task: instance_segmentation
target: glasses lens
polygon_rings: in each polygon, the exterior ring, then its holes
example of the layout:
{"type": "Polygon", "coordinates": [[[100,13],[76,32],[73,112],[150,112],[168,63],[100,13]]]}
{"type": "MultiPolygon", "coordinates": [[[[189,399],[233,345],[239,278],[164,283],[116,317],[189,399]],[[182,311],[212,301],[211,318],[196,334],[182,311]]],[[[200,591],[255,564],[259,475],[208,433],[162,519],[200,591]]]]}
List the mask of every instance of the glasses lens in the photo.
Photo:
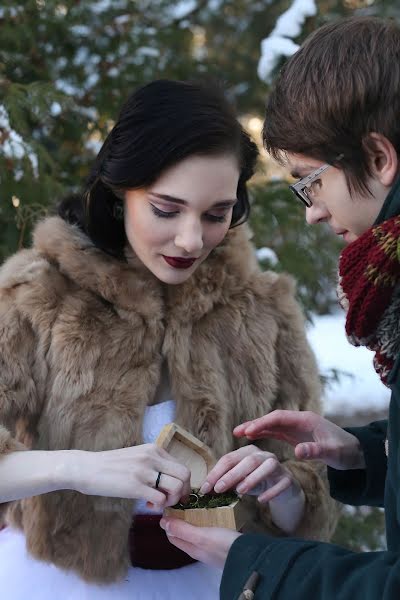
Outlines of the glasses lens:
{"type": "Polygon", "coordinates": [[[304,191],[301,192],[297,190],[294,186],[289,186],[290,189],[297,198],[307,207],[311,207],[312,203],[309,199],[304,193],[304,191]]]}
{"type": "Polygon", "coordinates": [[[300,195],[301,193],[302,197],[304,203],[307,207],[311,207],[312,205],[312,201],[309,196],[309,191],[307,187],[305,187],[301,190],[300,195]]]}

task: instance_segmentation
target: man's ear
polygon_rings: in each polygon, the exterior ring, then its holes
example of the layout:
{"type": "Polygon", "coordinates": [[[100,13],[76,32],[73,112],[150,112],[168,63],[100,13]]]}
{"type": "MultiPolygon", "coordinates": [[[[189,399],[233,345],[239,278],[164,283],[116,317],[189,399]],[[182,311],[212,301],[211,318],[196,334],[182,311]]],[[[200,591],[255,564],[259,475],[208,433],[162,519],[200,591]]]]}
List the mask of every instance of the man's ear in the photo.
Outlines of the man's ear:
{"type": "Polygon", "coordinates": [[[368,155],[371,174],[379,180],[383,185],[388,187],[392,186],[397,176],[400,165],[396,150],[391,142],[381,133],[371,132],[363,142],[364,147],[368,155]]]}

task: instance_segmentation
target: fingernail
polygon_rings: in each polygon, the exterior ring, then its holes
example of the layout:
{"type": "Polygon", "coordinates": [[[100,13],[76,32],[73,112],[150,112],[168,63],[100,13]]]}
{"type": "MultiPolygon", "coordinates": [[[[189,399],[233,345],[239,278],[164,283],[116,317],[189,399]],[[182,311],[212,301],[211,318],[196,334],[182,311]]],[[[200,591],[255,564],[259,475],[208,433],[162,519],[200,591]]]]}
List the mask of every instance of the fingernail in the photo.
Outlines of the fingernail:
{"type": "Polygon", "coordinates": [[[303,446],[302,451],[303,449],[303,456],[304,458],[308,458],[310,455],[309,447],[307,446],[303,446]]]}
{"type": "Polygon", "coordinates": [[[212,488],[211,489],[211,485],[207,482],[204,482],[199,491],[202,494],[206,494],[210,492],[212,488]]]}
{"type": "Polygon", "coordinates": [[[244,484],[240,484],[236,487],[236,491],[239,493],[243,493],[246,489],[246,485],[244,484]]]}
{"type": "Polygon", "coordinates": [[[214,487],[215,492],[219,493],[220,492],[224,491],[226,485],[224,481],[219,481],[214,487]]]}
{"type": "Polygon", "coordinates": [[[168,532],[170,528],[170,523],[164,519],[161,519],[160,521],[160,525],[168,534],[168,532]]]}

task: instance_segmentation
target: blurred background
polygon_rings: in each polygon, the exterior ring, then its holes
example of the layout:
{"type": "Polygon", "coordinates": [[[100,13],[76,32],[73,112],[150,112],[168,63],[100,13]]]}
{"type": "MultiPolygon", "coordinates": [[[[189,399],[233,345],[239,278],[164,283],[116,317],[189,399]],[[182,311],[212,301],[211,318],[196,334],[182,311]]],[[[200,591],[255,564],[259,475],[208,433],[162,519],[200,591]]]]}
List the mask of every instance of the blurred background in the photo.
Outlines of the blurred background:
{"type": "MultiPolygon", "coordinates": [[[[400,19],[400,6],[397,0],[147,0],[26,0],[22,2],[2,0],[0,6],[0,262],[15,251],[29,245],[32,223],[49,212],[63,195],[79,189],[122,103],[136,87],[157,78],[189,79],[212,78],[221,81],[243,124],[261,147],[261,132],[265,101],[274,78],[285,58],[293,54],[306,36],[320,25],[344,16],[357,15],[376,15],[400,19]]],[[[257,254],[262,267],[292,273],[298,282],[298,296],[306,313],[309,339],[316,353],[324,386],[324,408],[326,415],[341,425],[358,424],[385,417],[389,395],[374,373],[369,351],[353,348],[347,342],[343,332],[344,316],[338,311],[335,292],[337,260],[341,242],[322,226],[314,228],[305,225],[303,209],[288,190],[286,175],[262,153],[258,171],[251,184],[252,212],[251,222],[257,254]]],[[[345,507],[334,539],[356,550],[377,549],[383,545],[383,512],[379,509],[345,507]]]]}

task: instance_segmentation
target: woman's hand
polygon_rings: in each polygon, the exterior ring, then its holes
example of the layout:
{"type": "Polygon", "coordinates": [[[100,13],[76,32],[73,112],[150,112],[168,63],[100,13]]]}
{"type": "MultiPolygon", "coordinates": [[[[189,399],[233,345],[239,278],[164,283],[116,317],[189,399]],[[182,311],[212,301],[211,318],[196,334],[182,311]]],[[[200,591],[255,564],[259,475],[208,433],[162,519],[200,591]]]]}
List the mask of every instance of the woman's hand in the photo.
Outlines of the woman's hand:
{"type": "Polygon", "coordinates": [[[188,554],[193,558],[214,567],[223,568],[230,549],[233,543],[241,534],[232,530],[221,528],[203,528],[194,526],[187,523],[182,520],[162,517],[160,525],[166,532],[170,542],[188,554]]]}
{"type": "Polygon", "coordinates": [[[69,483],[68,488],[77,490],[84,494],[137,499],[143,499],[152,504],[155,510],[161,510],[165,507],[174,505],[184,496],[190,494],[190,472],[188,468],[178,462],[165,451],[154,444],[145,444],[132,447],[107,451],[97,452],[70,451],[69,470],[69,483]],[[157,490],[155,487],[159,471],[161,475],[157,490]]]}
{"type": "Polygon", "coordinates": [[[358,469],[365,468],[364,456],[357,438],[319,415],[308,411],[296,411],[276,410],[260,418],[241,424],[234,429],[234,435],[238,437],[246,437],[250,440],[266,438],[272,438],[285,441],[294,447],[296,458],[303,460],[312,459],[319,459],[329,466],[339,470],[358,469]]]}
{"type": "Polygon", "coordinates": [[[259,503],[264,504],[269,502],[272,518],[275,524],[287,533],[292,533],[296,528],[304,513],[305,499],[303,491],[291,472],[282,465],[274,454],[264,451],[253,445],[248,445],[223,456],[209,473],[200,489],[200,493],[207,493],[213,490],[218,493],[233,489],[242,494],[257,495],[259,503]]]}

